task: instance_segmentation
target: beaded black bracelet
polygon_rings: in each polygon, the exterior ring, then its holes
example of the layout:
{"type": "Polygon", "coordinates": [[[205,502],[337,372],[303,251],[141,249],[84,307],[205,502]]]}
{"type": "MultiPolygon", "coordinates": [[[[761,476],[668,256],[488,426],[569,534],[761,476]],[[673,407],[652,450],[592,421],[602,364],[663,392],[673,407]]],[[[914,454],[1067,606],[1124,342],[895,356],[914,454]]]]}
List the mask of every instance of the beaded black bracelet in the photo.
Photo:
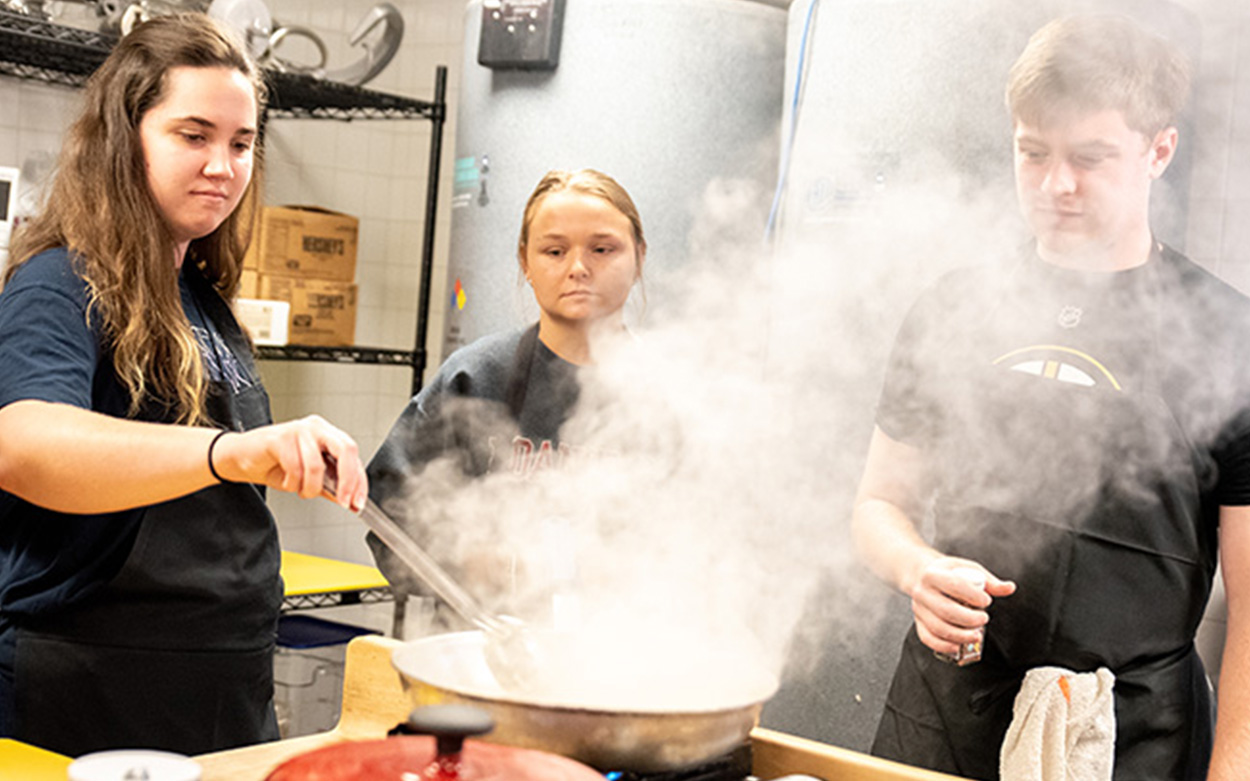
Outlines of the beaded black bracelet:
{"type": "Polygon", "coordinates": [[[219,483],[225,483],[232,482],[223,478],[216,470],[214,465],[213,456],[214,449],[219,440],[228,433],[232,433],[228,430],[221,430],[214,436],[209,445],[207,453],[208,467],[211,474],[219,483]]]}

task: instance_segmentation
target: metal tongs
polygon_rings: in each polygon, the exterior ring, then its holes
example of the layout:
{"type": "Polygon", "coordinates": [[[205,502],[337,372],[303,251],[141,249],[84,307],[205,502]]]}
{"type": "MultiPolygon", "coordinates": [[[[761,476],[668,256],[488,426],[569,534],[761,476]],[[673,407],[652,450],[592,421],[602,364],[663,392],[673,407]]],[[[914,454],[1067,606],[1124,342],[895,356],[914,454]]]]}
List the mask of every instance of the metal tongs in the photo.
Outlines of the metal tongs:
{"type": "MultiPolygon", "coordinates": [[[[359,515],[368,528],[410,568],[417,577],[460,616],[483,632],[486,641],[484,649],[486,661],[498,682],[510,691],[524,691],[530,688],[537,677],[539,651],[531,634],[520,619],[495,614],[485,609],[395,522],[372,501],[368,498],[359,515]]],[[[324,491],[333,497],[338,486],[333,459],[327,456],[327,472],[323,482],[324,491]]]]}

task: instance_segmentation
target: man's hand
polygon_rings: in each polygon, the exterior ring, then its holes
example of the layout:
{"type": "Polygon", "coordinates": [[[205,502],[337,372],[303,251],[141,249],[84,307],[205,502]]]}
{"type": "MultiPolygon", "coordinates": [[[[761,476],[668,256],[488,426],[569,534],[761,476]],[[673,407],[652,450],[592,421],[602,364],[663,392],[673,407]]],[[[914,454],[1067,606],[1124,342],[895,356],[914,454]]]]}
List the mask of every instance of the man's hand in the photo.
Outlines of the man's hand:
{"type": "Polygon", "coordinates": [[[975,562],[957,557],[940,557],[930,561],[921,571],[910,594],[917,632],[922,642],[937,653],[954,655],[962,645],[980,641],[989,618],[987,610],[993,599],[1011,595],[1017,589],[1014,582],[1000,579],[975,562]]]}

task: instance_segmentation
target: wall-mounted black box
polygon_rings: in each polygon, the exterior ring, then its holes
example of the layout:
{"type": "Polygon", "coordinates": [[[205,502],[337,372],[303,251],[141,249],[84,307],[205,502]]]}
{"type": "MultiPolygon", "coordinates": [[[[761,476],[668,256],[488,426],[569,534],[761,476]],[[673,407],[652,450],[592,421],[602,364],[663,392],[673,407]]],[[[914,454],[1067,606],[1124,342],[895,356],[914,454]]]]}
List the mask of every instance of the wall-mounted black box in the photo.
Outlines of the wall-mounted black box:
{"type": "Polygon", "coordinates": [[[478,64],[495,69],[524,69],[547,70],[555,69],[558,63],[565,0],[484,0],[478,55],[478,64]]]}

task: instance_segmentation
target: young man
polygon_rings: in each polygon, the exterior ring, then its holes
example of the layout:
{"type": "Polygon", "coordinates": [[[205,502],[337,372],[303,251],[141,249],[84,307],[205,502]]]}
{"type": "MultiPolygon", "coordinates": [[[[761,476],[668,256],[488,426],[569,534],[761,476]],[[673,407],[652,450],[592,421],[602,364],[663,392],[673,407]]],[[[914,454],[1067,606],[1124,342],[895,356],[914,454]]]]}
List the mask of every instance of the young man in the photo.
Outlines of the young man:
{"type": "Polygon", "coordinates": [[[1163,174],[1178,148],[1175,120],[1188,90],[1188,66],[1171,46],[1121,17],[1087,16],[1056,20],[1036,33],[1011,71],[1006,95],[1014,126],[1015,168],[1019,204],[1036,240],[1019,257],[947,275],[918,301],[902,326],[891,358],[853,519],[856,541],[873,571],[911,598],[914,616],[872,751],[881,756],[974,778],[998,778],[1000,750],[1023,677],[1033,667],[1057,666],[1081,673],[1107,668],[1115,675],[1115,778],[1180,778],[1229,778],[1250,765],[1248,606],[1250,567],[1250,363],[1241,347],[1250,341],[1250,301],[1153,237],[1147,216],[1152,183],[1163,174]],[[1192,641],[1210,592],[1218,548],[1222,557],[1230,611],[1213,758],[1211,693],[1192,641]],[[981,661],[963,667],[941,658],[983,640],[981,661]],[[936,534],[926,541],[917,526],[931,511],[936,534]]]}

